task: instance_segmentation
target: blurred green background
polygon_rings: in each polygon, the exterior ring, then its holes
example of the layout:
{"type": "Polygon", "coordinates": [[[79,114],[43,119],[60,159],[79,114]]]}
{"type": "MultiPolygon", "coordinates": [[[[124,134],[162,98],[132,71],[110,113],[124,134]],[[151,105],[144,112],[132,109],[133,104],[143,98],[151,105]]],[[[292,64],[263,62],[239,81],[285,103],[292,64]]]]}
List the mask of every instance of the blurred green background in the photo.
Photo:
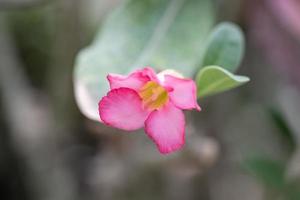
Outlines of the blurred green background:
{"type": "MultiPolygon", "coordinates": [[[[178,7],[170,0],[0,0],[0,199],[10,200],[21,199],[74,200],[78,199],[129,200],[166,199],[179,200],[300,200],[300,151],[298,147],[300,139],[300,3],[296,0],[176,0],[178,7]],[[97,41],[99,34],[103,34],[106,40],[100,44],[102,54],[96,54],[97,61],[89,60],[90,65],[102,64],[103,74],[99,74],[100,83],[105,72],[116,71],[116,66],[127,72],[131,63],[138,64],[146,62],[155,66],[179,68],[185,66],[194,66],[200,60],[194,52],[200,53],[204,47],[209,33],[217,23],[229,20],[239,25],[244,32],[246,45],[244,56],[239,69],[236,73],[251,77],[251,82],[234,90],[198,100],[203,110],[199,113],[187,111],[186,144],[182,151],[166,156],[160,155],[150,140],[140,131],[130,134],[108,127],[87,118],[80,112],[75,99],[73,77],[79,51],[97,41]],[[157,17],[168,12],[170,17],[174,11],[186,13],[174,23],[184,29],[175,29],[161,25],[160,30],[171,31],[170,37],[166,38],[162,35],[154,36],[153,43],[162,47],[157,51],[151,40],[148,46],[153,57],[134,58],[134,53],[141,51],[133,44],[140,44],[153,36],[151,26],[156,27],[162,19],[157,17]],[[133,16],[132,21],[114,19],[118,11],[130,2],[130,9],[125,8],[125,16],[133,16]],[[167,51],[173,47],[177,49],[174,54],[167,51]],[[120,38],[119,30],[125,35],[120,38]],[[168,42],[167,38],[172,38],[172,42],[168,42]],[[118,48],[121,42],[124,48],[118,48]],[[166,58],[172,61],[166,64],[166,58]]],[[[191,74],[193,70],[184,67],[185,72],[191,74]]]]}

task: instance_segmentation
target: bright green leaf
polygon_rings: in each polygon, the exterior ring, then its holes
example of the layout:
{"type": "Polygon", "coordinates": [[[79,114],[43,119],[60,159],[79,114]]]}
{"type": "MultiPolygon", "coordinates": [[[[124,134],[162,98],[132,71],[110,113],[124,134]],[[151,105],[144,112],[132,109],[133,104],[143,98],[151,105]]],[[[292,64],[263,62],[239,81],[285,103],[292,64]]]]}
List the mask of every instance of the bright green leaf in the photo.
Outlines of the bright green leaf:
{"type": "Polygon", "coordinates": [[[200,70],[196,78],[197,87],[198,91],[198,97],[203,97],[211,95],[225,91],[239,86],[249,81],[249,78],[245,76],[241,76],[235,75],[224,69],[218,66],[207,66],[200,70]]]}
{"type": "Polygon", "coordinates": [[[136,69],[145,66],[152,66],[158,70],[162,70],[168,68],[172,68],[184,74],[185,76],[192,77],[197,67],[199,67],[205,46],[205,41],[214,23],[214,15],[211,0],[128,0],[109,16],[92,45],[79,53],[76,61],[74,77],[74,83],[76,99],[80,109],[87,116],[92,119],[98,120],[97,108],[97,104],[101,97],[105,95],[108,90],[108,84],[105,76],[109,73],[127,74],[136,69]]]}
{"type": "Polygon", "coordinates": [[[232,23],[226,22],[220,24],[215,28],[210,36],[209,41],[208,39],[207,49],[203,58],[202,66],[216,65],[224,68],[232,72],[236,71],[236,70],[240,63],[243,57],[245,45],[243,33],[238,26],[232,23]]]}

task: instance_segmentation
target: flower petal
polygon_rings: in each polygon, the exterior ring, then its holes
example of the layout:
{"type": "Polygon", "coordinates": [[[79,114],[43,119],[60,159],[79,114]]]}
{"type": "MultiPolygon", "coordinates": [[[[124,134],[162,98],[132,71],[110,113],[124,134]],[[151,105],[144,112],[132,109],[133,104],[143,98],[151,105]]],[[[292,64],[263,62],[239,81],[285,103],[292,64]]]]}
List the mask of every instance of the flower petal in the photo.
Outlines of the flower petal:
{"type": "Polygon", "coordinates": [[[155,81],[158,82],[158,80],[157,76],[155,72],[152,68],[148,67],[143,68],[142,70],[140,70],[142,74],[149,77],[151,81],[155,81]]]}
{"type": "Polygon", "coordinates": [[[145,131],[148,136],[155,142],[160,152],[164,154],[170,153],[174,151],[179,150],[184,145],[185,137],[185,123],[184,114],[181,110],[176,107],[171,103],[166,106],[160,110],[153,111],[149,116],[145,123],[145,131]]]}
{"type": "Polygon", "coordinates": [[[146,83],[151,80],[156,80],[156,76],[154,71],[151,68],[147,67],[140,70],[138,70],[134,72],[127,76],[120,75],[116,74],[110,74],[107,76],[110,86],[111,89],[120,88],[122,87],[129,88],[133,89],[137,91],[140,88],[146,83]]]}
{"type": "Polygon", "coordinates": [[[99,114],[102,121],[106,124],[113,127],[125,130],[136,130],[142,127],[150,112],[143,109],[141,99],[137,93],[137,92],[131,89],[127,88],[117,88],[119,89],[114,89],[109,92],[107,96],[103,97],[99,103],[99,114]]]}
{"type": "Polygon", "coordinates": [[[164,83],[163,83],[165,87],[172,87],[173,89],[174,90],[169,93],[169,96],[171,100],[178,108],[185,109],[197,109],[199,112],[201,109],[197,102],[196,86],[194,81],[191,79],[186,79],[175,77],[171,75],[165,75],[164,83]]]}

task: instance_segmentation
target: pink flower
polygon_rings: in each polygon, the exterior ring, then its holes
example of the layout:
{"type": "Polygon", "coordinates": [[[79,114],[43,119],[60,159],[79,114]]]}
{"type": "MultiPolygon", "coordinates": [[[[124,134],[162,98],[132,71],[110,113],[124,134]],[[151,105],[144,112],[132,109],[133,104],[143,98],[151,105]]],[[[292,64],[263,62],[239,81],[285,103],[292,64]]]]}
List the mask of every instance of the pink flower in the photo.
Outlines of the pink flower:
{"type": "Polygon", "coordinates": [[[183,110],[197,109],[200,112],[200,108],[197,103],[196,92],[196,86],[193,80],[167,74],[159,73],[158,77],[151,68],[147,67],[143,69],[135,71],[128,76],[109,74],[107,78],[109,82],[111,90],[99,101],[99,114],[102,121],[107,125],[124,130],[131,131],[144,127],[146,133],[156,144],[160,152],[164,154],[179,150],[184,145],[185,139],[185,120],[183,110]]]}

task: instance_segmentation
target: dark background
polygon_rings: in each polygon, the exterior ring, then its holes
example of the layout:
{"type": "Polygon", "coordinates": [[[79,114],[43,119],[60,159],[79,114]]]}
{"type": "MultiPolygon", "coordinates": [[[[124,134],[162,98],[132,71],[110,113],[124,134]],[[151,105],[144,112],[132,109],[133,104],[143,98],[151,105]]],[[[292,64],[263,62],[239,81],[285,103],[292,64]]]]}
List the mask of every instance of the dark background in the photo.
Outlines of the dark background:
{"type": "Polygon", "coordinates": [[[191,152],[184,151],[167,156],[160,155],[150,141],[142,133],[124,134],[120,131],[106,127],[98,122],[90,121],[79,112],[74,100],[72,80],[74,61],[77,52],[91,42],[102,21],[112,10],[120,4],[120,0],[0,0],[0,199],[7,200],[34,199],[57,200],[95,199],[140,200],[152,199],[255,200],[299,200],[300,152],[298,148],[300,137],[300,3],[296,0],[214,0],[218,21],[232,21],[240,25],[246,35],[246,54],[238,73],[251,77],[251,82],[240,88],[208,98],[199,103],[204,110],[200,113],[187,113],[187,144],[192,148],[191,152]]]}

